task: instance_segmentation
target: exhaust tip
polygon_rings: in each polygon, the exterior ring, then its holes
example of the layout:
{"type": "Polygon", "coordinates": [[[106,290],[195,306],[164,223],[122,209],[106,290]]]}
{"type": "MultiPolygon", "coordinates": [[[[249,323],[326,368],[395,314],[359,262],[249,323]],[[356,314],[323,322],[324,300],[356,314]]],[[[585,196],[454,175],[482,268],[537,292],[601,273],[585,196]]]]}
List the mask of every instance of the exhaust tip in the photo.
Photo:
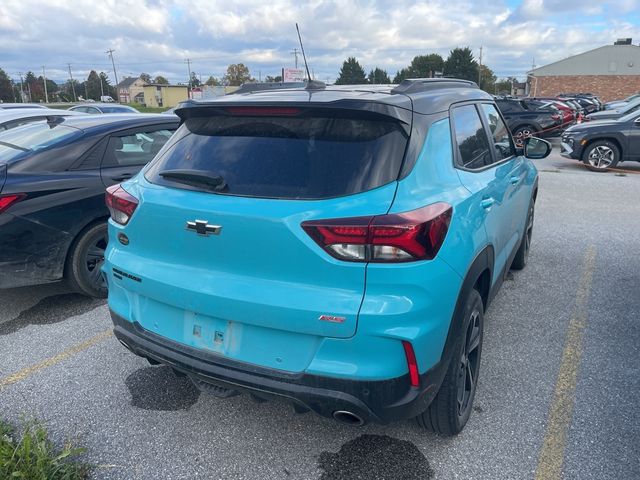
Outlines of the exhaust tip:
{"type": "Polygon", "coordinates": [[[360,426],[365,423],[363,419],[355,413],[347,411],[341,410],[333,412],[334,419],[342,423],[355,426],[360,426]]]}

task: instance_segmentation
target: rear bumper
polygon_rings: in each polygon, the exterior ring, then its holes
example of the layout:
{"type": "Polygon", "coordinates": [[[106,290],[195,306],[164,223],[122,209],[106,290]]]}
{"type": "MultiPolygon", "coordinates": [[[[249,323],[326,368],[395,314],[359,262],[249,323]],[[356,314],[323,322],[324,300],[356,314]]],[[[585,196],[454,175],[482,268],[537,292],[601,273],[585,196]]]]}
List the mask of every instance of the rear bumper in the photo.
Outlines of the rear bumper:
{"type": "Polygon", "coordinates": [[[337,411],[351,411],[366,422],[384,423],[411,418],[423,412],[434,398],[445,374],[446,362],[441,362],[420,376],[420,387],[411,387],[408,374],[388,380],[361,381],[328,377],[303,373],[294,374],[228,359],[220,355],[191,347],[158,335],[145,329],[137,322],[131,323],[111,310],[115,336],[135,354],[168,365],[198,381],[251,394],[264,399],[281,398],[289,401],[299,408],[310,410],[329,418],[337,411]]]}

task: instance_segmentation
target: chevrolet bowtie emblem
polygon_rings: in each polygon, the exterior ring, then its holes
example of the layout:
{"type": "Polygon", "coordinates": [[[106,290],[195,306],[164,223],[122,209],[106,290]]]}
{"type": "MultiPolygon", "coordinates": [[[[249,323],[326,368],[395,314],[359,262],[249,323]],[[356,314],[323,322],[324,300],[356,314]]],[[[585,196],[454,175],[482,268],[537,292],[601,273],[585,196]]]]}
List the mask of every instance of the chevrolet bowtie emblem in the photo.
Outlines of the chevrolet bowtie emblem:
{"type": "Polygon", "coordinates": [[[203,236],[214,235],[218,235],[222,228],[221,226],[208,224],[208,220],[196,220],[194,221],[187,221],[186,228],[187,230],[195,232],[199,235],[203,236]]]}

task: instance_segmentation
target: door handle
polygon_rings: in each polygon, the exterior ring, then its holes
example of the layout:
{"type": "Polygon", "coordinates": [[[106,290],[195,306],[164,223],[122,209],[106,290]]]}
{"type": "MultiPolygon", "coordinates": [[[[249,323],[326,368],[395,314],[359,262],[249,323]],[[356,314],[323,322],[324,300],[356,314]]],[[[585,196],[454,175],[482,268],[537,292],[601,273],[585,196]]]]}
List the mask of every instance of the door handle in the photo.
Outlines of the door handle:
{"type": "Polygon", "coordinates": [[[519,183],[520,181],[520,176],[514,176],[510,177],[510,183],[513,185],[515,185],[519,183]]]}
{"type": "Polygon", "coordinates": [[[483,198],[481,202],[481,206],[485,209],[489,209],[495,203],[495,199],[491,197],[486,197],[488,198],[483,198]]]}

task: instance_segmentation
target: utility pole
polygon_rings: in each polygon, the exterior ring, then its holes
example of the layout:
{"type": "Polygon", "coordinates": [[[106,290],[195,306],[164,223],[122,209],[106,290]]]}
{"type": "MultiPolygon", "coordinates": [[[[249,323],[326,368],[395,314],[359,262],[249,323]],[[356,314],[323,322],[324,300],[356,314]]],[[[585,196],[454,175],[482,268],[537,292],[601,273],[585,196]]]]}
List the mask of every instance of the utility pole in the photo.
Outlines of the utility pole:
{"type": "Polygon", "coordinates": [[[478,79],[478,85],[481,89],[482,70],[482,62],[483,46],[481,46],[480,49],[479,60],[478,79]]]}
{"type": "Polygon", "coordinates": [[[20,102],[23,103],[24,103],[24,96],[23,81],[22,72],[19,72],[20,80],[20,102]]]}
{"type": "Polygon", "coordinates": [[[71,85],[73,94],[74,102],[77,102],[76,92],[75,91],[75,87],[71,71],[71,65],[72,64],[68,63],[68,68],[69,72],[70,80],[71,85]]]}
{"type": "Polygon", "coordinates": [[[43,79],[45,95],[45,99],[46,103],[49,103],[48,96],[47,86],[46,81],[45,67],[43,64],[42,68],[43,74],[43,79]]]}
{"type": "Polygon", "coordinates": [[[114,49],[110,49],[105,52],[109,54],[112,64],[114,72],[116,91],[116,102],[120,102],[119,94],[118,89],[118,79],[114,60],[113,55],[114,49]]]}
{"type": "Polygon", "coordinates": [[[99,75],[100,80],[101,92],[101,100],[102,102],[102,98],[104,95],[103,84],[103,80],[101,75],[99,75]]]}
{"type": "Polygon", "coordinates": [[[290,52],[294,55],[295,59],[295,67],[297,70],[298,66],[298,58],[299,50],[296,48],[295,48],[290,52]]]}
{"type": "Polygon", "coordinates": [[[189,58],[187,58],[186,61],[188,68],[188,76],[189,74],[188,86],[189,90],[188,91],[188,98],[191,98],[192,92],[191,93],[192,88],[191,75],[191,71],[190,66],[191,62],[189,58]]]}

